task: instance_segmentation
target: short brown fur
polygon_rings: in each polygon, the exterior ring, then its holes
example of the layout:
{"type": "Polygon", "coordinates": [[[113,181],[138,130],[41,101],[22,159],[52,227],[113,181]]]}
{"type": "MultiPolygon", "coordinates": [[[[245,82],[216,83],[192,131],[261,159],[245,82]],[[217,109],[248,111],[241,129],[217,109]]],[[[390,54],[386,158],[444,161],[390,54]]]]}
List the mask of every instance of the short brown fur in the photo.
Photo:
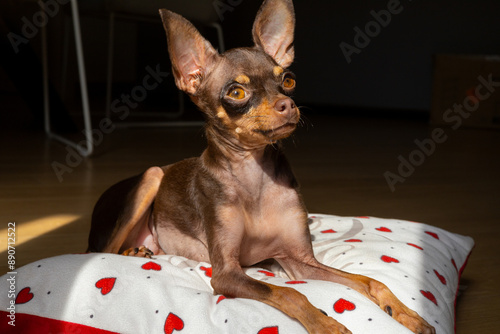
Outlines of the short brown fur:
{"type": "Polygon", "coordinates": [[[241,269],[273,257],[292,279],[320,279],[343,284],[366,296],[395,319],[415,333],[431,334],[436,332],[424,319],[401,303],[384,284],[369,278],[344,272],[321,264],[314,257],[307,220],[307,211],[298,190],[298,184],[279,142],[294,131],[300,119],[300,112],[291,98],[296,79],[288,69],[294,58],[293,40],[295,17],[291,0],[265,0],[258,13],[253,28],[254,47],[233,49],[221,55],[200,35],[193,25],[179,15],[166,10],[160,10],[166,33],[174,77],[178,88],[187,92],[206,117],[207,148],[200,156],[162,167],[152,167],[142,174],[119,183],[104,193],[95,206],[89,240],[89,251],[149,257],[153,254],[173,254],[211,263],[213,275],[211,283],[216,293],[230,297],[255,299],[277,308],[298,321],[311,333],[351,333],[348,329],[313,306],[304,295],[289,287],[279,287],[250,278],[241,269]]]}

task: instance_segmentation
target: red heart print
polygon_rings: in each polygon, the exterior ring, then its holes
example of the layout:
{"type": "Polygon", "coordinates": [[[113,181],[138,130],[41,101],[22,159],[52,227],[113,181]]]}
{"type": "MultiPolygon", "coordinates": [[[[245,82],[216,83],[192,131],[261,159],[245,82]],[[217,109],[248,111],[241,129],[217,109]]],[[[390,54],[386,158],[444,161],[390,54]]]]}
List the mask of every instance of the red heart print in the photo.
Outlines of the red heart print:
{"type": "Polygon", "coordinates": [[[286,284],[293,284],[291,285],[296,284],[305,284],[308,282],[302,281],[287,281],[286,284]]]}
{"type": "Polygon", "coordinates": [[[160,271],[162,267],[158,264],[154,262],[150,261],[142,265],[141,268],[145,270],[149,270],[160,271]]]}
{"type": "Polygon", "coordinates": [[[322,231],[320,232],[324,234],[329,233],[338,233],[336,231],[332,229],[329,229],[327,230],[322,231]]]}
{"type": "Polygon", "coordinates": [[[349,240],[344,240],[344,242],[362,242],[362,240],[358,239],[347,239],[349,240]]]}
{"type": "Polygon", "coordinates": [[[218,299],[216,303],[217,304],[221,302],[222,300],[226,299],[226,297],[222,295],[218,298],[218,299]]]}
{"type": "Polygon", "coordinates": [[[275,274],[271,272],[262,270],[258,270],[258,272],[263,274],[269,277],[275,277],[275,274]]]}
{"type": "Polygon", "coordinates": [[[385,255],[384,254],[381,258],[381,260],[387,263],[399,263],[399,260],[396,259],[385,255]]]}
{"type": "Polygon", "coordinates": [[[257,333],[260,334],[278,334],[279,332],[278,326],[273,326],[275,327],[267,327],[262,329],[257,333]]]}
{"type": "Polygon", "coordinates": [[[166,334],[171,334],[175,331],[180,331],[184,328],[184,324],[183,320],[176,315],[170,312],[166,319],[164,330],[166,334]]]}
{"type": "Polygon", "coordinates": [[[438,271],[434,270],[434,272],[438,278],[441,282],[442,284],[446,285],[447,283],[446,278],[439,273],[438,271]]]}
{"type": "Polygon", "coordinates": [[[342,298],[335,302],[334,307],[333,307],[336,313],[342,314],[345,311],[352,311],[356,308],[355,304],[342,298]]]}
{"type": "Polygon", "coordinates": [[[438,240],[439,240],[439,237],[436,233],[428,231],[425,231],[425,233],[433,237],[438,240]]]}
{"type": "Polygon", "coordinates": [[[108,294],[113,288],[116,281],[116,278],[103,278],[96,282],[95,286],[97,287],[95,288],[101,289],[101,294],[104,295],[108,294]]]}
{"type": "Polygon", "coordinates": [[[376,228],[376,230],[383,232],[391,232],[393,231],[388,228],[384,227],[379,227],[381,228],[376,228]]]}
{"type": "Polygon", "coordinates": [[[22,289],[18,294],[15,301],[15,304],[23,304],[28,302],[33,299],[34,295],[31,291],[30,293],[30,287],[26,287],[22,289]]]}
{"type": "Polygon", "coordinates": [[[203,267],[203,266],[199,268],[203,271],[205,271],[205,275],[208,277],[212,277],[212,267],[203,267]]]}
{"type": "Polygon", "coordinates": [[[438,304],[436,299],[434,295],[429,291],[420,290],[421,294],[432,302],[437,306],[438,304]]]}
{"type": "Polygon", "coordinates": [[[423,248],[417,245],[410,243],[406,243],[409,245],[418,249],[423,250],[423,248]]]}

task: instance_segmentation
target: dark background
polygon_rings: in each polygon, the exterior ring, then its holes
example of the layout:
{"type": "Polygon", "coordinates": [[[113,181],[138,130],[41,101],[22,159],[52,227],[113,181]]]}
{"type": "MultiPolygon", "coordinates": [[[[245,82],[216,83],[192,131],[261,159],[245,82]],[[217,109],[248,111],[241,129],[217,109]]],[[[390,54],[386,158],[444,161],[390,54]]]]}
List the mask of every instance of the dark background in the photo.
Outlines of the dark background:
{"type": "MultiPolygon", "coordinates": [[[[339,46],[342,41],[354,46],[355,26],[364,31],[367,23],[374,20],[371,11],[387,10],[387,0],[358,1],[296,0],[295,5],[297,19],[296,36],[296,60],[292,68],[296,72],[299,84],[296,99],[299,104],[320,112],[352,112],[362,110],[364,114],[419,115],[427,117],[431,103],[433,56],[438,53],[469,54],[500,54],[500,37],[498,24],[500,2],[492,0],[461,1],[400,0],[401,13],[390,16],[391,20],[358,54],[354,53],[350,65],[346,60],[339,46]]],[[[113,99],[140,83],[146,74],[145,68],[160,63],[163,69],[169,69],[164,32],[158,16],[157,23],[120,19],[116,22],[113,99]]],[[[61,5],[61,13],[51,19],[47,27],[49,34],[50,77],[58,93],[62,96],[65,106],[74,113],[79,111],[80,101],[76,62],[68,5],[61,5]],[[67,80],[62,80],[64,32],[69,32],[69,57],[67,80]]],[[[82,5],[81,22],[92,112],[101,115],[104,109],[108,31],[107,12],[85,11],[85,1],[80,1],[82,5]]],[[[223,28],[227,48],[251,45],[251,27],[261,1],[249,0],[219,0],[231,6],[231,10],[224,11],[220,22],[223,28]]],[[[177,93],[171,77],[160,88],[152,92],[140,107],[148,110],[177,108],[177,93]]],[[[23,15],[31,21],[33,13],[39,10],[36,4],[25,4],[21,0],[15,11],[7,12],[2,8],[4,19],[21,29],[23,15]]],[[[16,96],[23,87],[12,85],[12,74],[7,75],[0,68],[0,98],[16,96]]],[[[20,76],[34,78],[29,90],[37,90],[39,79],[30,68],[19,63],[15,65],[20,76]]],[[[29,48],[40,55],[40,33],[20,48],[22,53],[29,48]]],[[[213,30],[200,27],[206,37],[215,42],[213,30]]],[[[4,122],[14,118],[4,114],[2,118],[4,122]]],[[[20,123],[31,121],[27,115],[20,123]]],[[[32,109],[39,116],[41,111],[32,109]]],[[[215,5],[216,1],[207,0],[215,5]]]]}
{"type": "MultiPolygon", "coordinates": [[[[353,45],[355,34],[354,27],[358,26],[363,31],[367,22],[375,20],[369,12],[387,9],[388,0],[359,1],[320,1],[295,1],[297,19],[296,40],[296,61],[294,68],[300,83],[299,95],[304,102],[340,106],[429,111],[431,101],[432,63],[433,55],[437,53],[478,54],[500,54],[500,41],[499,26],[500,2],[491,0],[468,1],[446,0],[401,0],[402,12],[392,16],[391,22],[358,54],[352,54],[352,62],[348,64],[339,46],[342,41],[353,45]]],[[[233,15],[242,17],[242,27],[249,27],[259,1],[244,1],[233,15]]],[[[229,43],[237,45],[237,39],[228,32],[229,43]]]]}

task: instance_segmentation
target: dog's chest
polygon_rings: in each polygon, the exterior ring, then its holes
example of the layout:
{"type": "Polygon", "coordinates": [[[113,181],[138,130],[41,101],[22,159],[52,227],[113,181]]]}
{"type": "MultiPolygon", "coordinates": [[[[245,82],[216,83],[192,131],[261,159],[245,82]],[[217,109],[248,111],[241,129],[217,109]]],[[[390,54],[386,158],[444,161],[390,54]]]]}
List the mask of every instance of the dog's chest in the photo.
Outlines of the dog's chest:
{"type": "Polygon", "coordinates": [[[284,239],[288,233],[301,233],[302,222],[304,210],[302,203],[296,190],[283,180],[277,180],[265,173],[256,177],[246,184],[240,180],[232,185],[237,187],[233,188],[240,217],[244,225],[244,229],[241,247],[241,254],[240,261],[246,266],[274,256],[281,250],[284,239]]]}
{"type": "Polygon", "coordinates": [[[267,217],[268,218],[280,213],[283,210],[298,203],[299,198],[296,189],[291,186],[291,181],[282,176],[276,176],[275,170],[252,166],[243,166],[239,171],[235,172],[227,183],[229,192],[231,193],[234,200],[236,200],[249,217],[253,220],[260,220],[267,217]]]}

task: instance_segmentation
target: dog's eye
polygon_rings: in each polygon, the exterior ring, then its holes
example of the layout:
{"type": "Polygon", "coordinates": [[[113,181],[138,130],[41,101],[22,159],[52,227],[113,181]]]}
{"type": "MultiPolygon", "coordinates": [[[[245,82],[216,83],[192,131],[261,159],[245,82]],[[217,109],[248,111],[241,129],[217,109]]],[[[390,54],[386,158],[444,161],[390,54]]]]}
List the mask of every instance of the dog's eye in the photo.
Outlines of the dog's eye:
{"type": "Polygon", "coordinates": [[[246,93],[245,92],[242,88],[237,87],[230,90],[229,89],[228,96],[231,98],[237,100],[241,100],[245,98],[246,97],[246,93]]]}
{"type": "Polygon", "coordinates": [[[286,76],[283,80],[283,87],[285,87],[287,89],[293,89],[295,87],[296,83],[295,79],[294,79],[290,76],[286,76]]]}

